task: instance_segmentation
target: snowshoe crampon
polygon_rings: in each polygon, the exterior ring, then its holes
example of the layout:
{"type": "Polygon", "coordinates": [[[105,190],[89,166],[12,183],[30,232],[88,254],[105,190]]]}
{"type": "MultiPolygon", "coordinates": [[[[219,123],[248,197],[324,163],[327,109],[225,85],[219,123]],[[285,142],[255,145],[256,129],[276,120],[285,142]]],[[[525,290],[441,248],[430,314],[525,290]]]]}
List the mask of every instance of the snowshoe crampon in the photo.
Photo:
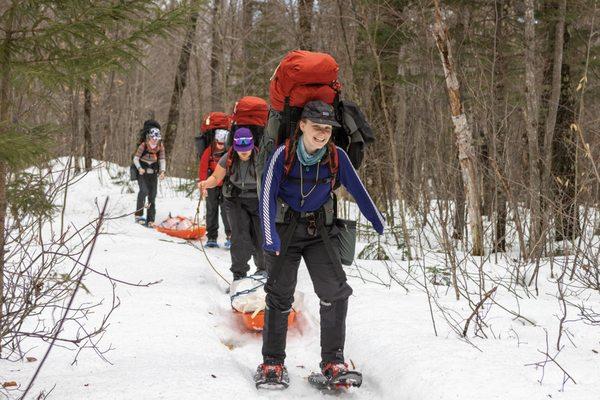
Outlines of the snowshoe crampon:
{"type": "Polygon", "coordinates": [[[328,374],[327,376],[322,373],[311,373],[308,378],[309,383],[313,386],[321,390],[334,391],[347,389],[351,387],[360,387],[362,384],[362,374],[359,372],[345,369],[338,372],[332,376],[328,374]]]}
{"type": "Polygon", "coordinates": [[[286,367],[282,364],[260,364],[258,367],[254,377],[255,383],[257,389],[264,389],[279,390],[286,389],[289,385],[289,378],[286,367]]]}

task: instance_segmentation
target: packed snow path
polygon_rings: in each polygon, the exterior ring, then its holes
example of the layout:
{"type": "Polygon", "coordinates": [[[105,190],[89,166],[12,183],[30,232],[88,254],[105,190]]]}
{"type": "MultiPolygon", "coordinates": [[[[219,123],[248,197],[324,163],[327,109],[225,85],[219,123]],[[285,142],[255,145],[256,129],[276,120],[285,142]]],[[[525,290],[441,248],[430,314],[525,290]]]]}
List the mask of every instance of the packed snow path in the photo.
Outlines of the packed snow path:
{"type": "MultiPolygon", "coordinates": [[[[264,398],[309,399],[324,397],[307,383],[306,377],[319,366],[318,302],[305,267],[300,268],[298,289],[305,294],[303,309],[296,325],[289,331],[286,363],[290,376],[290,388],[284,392],[256,391],[251,377],[261,359],[261,335],[244,331],[239,320],[231,311],[226,285],[210,268],[202,252],[182,242],[133,223],[133,217],[109,221],[98,242],[92,263],[96,270],[106,271],[116,279],[135,283],[160,282],[149,287],[137,287],[120,284],[116,288],[121,304],[111,317],[111,323],[99,347],[113,349],[104,355],[111,363],[104,362],[93,351],[83,351],[72,366],[74,352],[55,346],[31,393],[53,389],[50,399],[247,399],[264,398]]],[[[544,383],[540,386],[541,371],[525,364],[540,361],[544,334],[542,328],[526,326],[505,316],[498,324],[499,339],[473,340],[480,350],[457,338],[440,316],[436,316],[438,336],[434,334],[426,295],[416,289],[408,292],[394,283],[390,288],[352,277],[348,279],[355,292],[350,299],[347,327],[346,355],[364,375],[364,386],[340,396],[355,399],[392,399],[415,400],[454,399],[593,399],[599,391],[598,368],[600,357],[592,349],[600,350],[597,335],[585,330],[576,338],[580,347],[561,354],[561,360],[578,380],[578,385],[569,384],[565,393],[560,392],[560,370],[547,366],[544,383]],[[504,334],[514,329],[515,335],[504,334]]],[[[124,193],[123,187],[112,183],[105,170],[90,174],[70,190],[67,217],[72,224],[81,224],[93,218],[97,211],[94,200],[110,196],[110,215],[129,212],[135,204],[135,193],[124,193]]],[[[193,216],[196,203],[162,184],[157,201],[158,221],[170,213],[193,216]]],[[[555,328],[554,299],[523,299],[521,306],[540,324],[555,328]]],[[[1,361],[0,378],[25,385],[38,363],[10,363],[1,361]]],[[[91,275],[85,283],[91,294],[80,292],[79,301],[106,299],[110,303],[111,287],[104,278],[91,275]]],[[[222,249],[206,250],[215,267],[229,280],[229,253],[222,249]]],[[[379,261],[359,262],[381,277],[388,275],[385,266],[379,261]]],[[[46,349],[46,344],[38,343],[28,354],[40,360],[46,349]]],[[[455,305],[450,294],[441,300],[455,305]]]]}

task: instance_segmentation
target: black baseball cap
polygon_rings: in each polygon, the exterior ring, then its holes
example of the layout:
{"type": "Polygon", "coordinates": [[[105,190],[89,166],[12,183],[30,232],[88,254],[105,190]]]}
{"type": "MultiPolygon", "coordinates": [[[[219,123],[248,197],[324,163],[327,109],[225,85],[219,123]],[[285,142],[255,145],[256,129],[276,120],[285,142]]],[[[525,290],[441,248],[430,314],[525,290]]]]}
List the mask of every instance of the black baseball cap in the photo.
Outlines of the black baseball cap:
{"type": "Polygon", "coordinates": [[[334,108],[330,105],[322,101],[318,100],[307,102],[304,107],[301,115],[301,119],[308,119],[314,123],[321,124],[330,125],[334,127],[340,127],[340,125],[335,118],[335,112],[334,108]]]}

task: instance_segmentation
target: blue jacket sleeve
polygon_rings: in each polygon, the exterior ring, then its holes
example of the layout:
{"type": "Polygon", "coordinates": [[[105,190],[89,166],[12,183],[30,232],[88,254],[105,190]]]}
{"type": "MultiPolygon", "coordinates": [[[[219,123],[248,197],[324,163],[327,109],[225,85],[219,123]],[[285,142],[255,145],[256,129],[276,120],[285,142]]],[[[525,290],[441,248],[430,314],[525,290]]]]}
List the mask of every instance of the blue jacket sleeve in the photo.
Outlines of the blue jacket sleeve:
{"type": "Polygon", "coordinates": [[[276,252],[280,251],[280,239],[277,232],[275,223],[277,207],[277,199],[279,191],[279,187],[284,171],[284,146],[280,146],[266,163],[266,167],[263,176],[259,206],[259,216],[261,223],[263,238],[263,249],[270,252],[276,252]]]}
{"type": "Polygon", "coordinates": [[[385,225],[385,221],[382,215],[376,207],[374,203],[352,165],[346,152],[338,147],[339,168],[338,173],[338,178],[342,184],[354,198],[361,212],[371,223],[373,227],[379,234],[383,234],[385,225]]]}

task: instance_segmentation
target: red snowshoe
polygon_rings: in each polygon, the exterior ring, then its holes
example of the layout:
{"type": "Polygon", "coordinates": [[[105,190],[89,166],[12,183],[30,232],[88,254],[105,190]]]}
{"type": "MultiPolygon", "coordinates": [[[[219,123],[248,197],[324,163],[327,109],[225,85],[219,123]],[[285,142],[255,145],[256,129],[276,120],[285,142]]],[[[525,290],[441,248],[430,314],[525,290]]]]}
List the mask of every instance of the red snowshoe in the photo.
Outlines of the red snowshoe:
{"type": "Polygon", "coordinates": [[[328,363],[322,364],[322,373],[312,373],[308,378],[309,383],[319,389],[326,390],[341,390],[353,387],[360,387],[362,383],[362,375],[360,372],[348,369],[348,365],[345,363],[339,363],[332,362],[328,363]]]}
{"type": "Polygon", "coordinates": [[[282,364],[263,364],[265,363],[259,365],[254,377],[256,388],[269,389],[286,389],[289,385],[289,376],[286,367],[282,364]]]}

